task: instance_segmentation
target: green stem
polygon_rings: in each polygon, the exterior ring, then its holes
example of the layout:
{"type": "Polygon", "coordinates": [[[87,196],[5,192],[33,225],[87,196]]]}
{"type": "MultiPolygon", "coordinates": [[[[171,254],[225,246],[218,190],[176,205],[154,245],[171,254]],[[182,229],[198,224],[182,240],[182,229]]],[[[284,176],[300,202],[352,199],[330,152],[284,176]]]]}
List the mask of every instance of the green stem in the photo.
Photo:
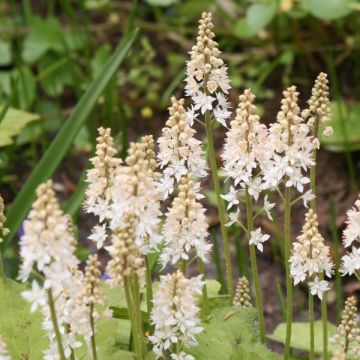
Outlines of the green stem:
{"type": "Polygon", "coordinates": [[[323,360],[328,360],[328,325],[327,305],[327,296],[326,292],[324,292],[321,304],[321,309],[323,328],[323,360]]]}
{"type": "Polygon", "coordinates": [[[233,301],[233,280],[232,271],[231,256],[228,238],[227,229],[225,225],[225,210],[223,200],[221,197],[221,189],[220,180],[218,174],[218,168],[217,164],[213,137],[212,124],[210,113],[206,111],[205,118],[205,125],[210,163],[213,183],[216,196],[220,224],[223,241],[224,249],[226,272],[227,286],[227,290],[229,294],[229,300],[231,305],[233,301]]]}
{"type": "MultiPolygon", "coordinates": [[[[202,288],[202,292],[203,306],[202,311],[203,309],[203,318],[206,320],[210,313],[209,302],[207,291],[206,282],[205,282],[202,288]]],[[[201,274],[204,281],[206,280],[205,275],[205,270],[203,261],[199,258],[197,258],[198,269],[200,274],[201,274]]]]}
{"type": "Polygon", "coordinates": [[[284,359],[288,360],[290,355],[291,332],[292,328],[292,295],[293,290],[292,285],[292,280],[290,274],[290,266],[289,262],[291,249],[291,190],[289,187],[285,187],[285,203],[284,226],[284,248],[285,258],[286,280],[287,306],[286,317],[286,334],[284,355],[284,359]]]}
{"type": "Polygon", "coordinates": [[[310,353],[309,360],[314,360],[314,303],[313,296],[311,293],[310,288],[309,290],[309,313],[310,333],[310,353]]]}
{"type": "Polygon", "coordinates": [[[146,276],[146,291],[147,307],[147,311],[149,316],[150,316],[152,308],[153,293],[152,284],[151,267],[150,269],[149,257],[147,256],[145,256],[146,276]]]}
{"type": "MultiPolygon", "coordinates": [[[[261,340],[264,344],[265,340],[265,325],[263,307],[263,301],[261,292],[259,275],[258,271],[256,253],[256,249],[254,244],[249,245],[250,253],[250,258],[252,273],[255,289],[256,304],[257,306],[259,322],[261,340]]],[[[248,233],[250,237],[250,232],[254,230],[253,209],[252,198],[246,188],[246,205],[248,233]]]]}
{"type": "Polygon", "coordinates": [[[66,360],[66,359],[62,343],[62,337],[60,332],[56,315],[55,305],[53,297],[52,291],[50,288],[47,292],[48,297],[48,301],[50,312],[52,322],[54,330],[56,340],[58,348],[59,354],[61,360],[66,360]]]}
{"type": "Polygon", "coordinates": [[[93,360],[97,360],[97,354],[95,336],[95,326],[93,314],[94,309],[94,305],[92,302],[90,305],[90,324],[92,332],[91,337],[91,345],[93,360]]]}
{"type": "Polygon", "coordinates": [[[135,275],[133,279],[133,297],[135,300],[135,307],[137,319],[137,321],[139,332],[138,330],[139,342],[142,347],[142,351],[145,357],[147,350],[144,337],[144,329],[141,310],[141,298],[139,280],[137,275],[135,275]]]}
{"type": "Polygon", "coordinates": [[[124,281],[124,287],[127,304],[128,308],[131,325],[133,337],[134,345],[134,349],[136,354],[136,358],[139,360],[143,360],[142,347],[141,343],[139,343],[138,328],[136,319],[135,308],[136,306],[131,296],[129,282],[127,278],[125,278],[124,281]]]}
{"type": "Polygon", "coordinates": [[[5,278],[5,274],[3,262],[1,251],[0,252],[0,278],[6,279],[5,278]]]}
{"type": "MultiPolygon", "coordinates": [[[[316,195],[316,168],[316,164],[310,167],[310,188],[313,195],[316,195]]],[[[316,208],[316,196],[311,200],[311,207],[314,212],[317,213],[316,208]]],[[[317,150],[315,148],[313,151],[313,159],[316,161],[317,150]]]]}

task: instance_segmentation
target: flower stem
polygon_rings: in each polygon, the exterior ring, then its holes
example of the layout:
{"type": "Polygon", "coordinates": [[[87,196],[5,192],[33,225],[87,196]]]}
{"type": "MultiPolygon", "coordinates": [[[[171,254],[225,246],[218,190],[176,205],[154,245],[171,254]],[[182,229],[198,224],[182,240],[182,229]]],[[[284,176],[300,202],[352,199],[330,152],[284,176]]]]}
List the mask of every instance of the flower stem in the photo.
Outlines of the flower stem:
{"type": "MultiPolygon", "coordinates": [[[[260,282],[257,263],[255,244],[249,245],[250,253],[250,258],[252,273],[255,289],[256,304],[258,312],[258,314],[261,340],[264,344],[265,340],[265,325],[263,307],[263,301],[261,291],[260,282]]],[[[253,210],[252,198],[246,188],[246,204],[248,235],[254,229],[253,210]]]]}
{"type": "MultiPolygon", "coordinates": [[[[328,324],[327,305],[327,296],[326,292],[324,292],[322,297],[321,306],[321,310],[323,329],[323,360],[328,360],[328,324]]],[[[322,274],[321,279],[323,279],[323,275],[322,274]]]]}
{"type": "Polygon", "coordinates": [[[145,256],[146,276],[146,291],[147,307],[147,311],[149,315],[150,316],[152,308],[153,293],[152,284],[151,267],[150,269],[149,257],[147,256],[145,256]]]}
{"type": "Polygon", "coordinates": [[[291,190],[289,187],[285,187],[285,203],[284,226],[284,248],[285,258],[286,280],[287,300],[286,323],[286,334],[284,355],[284,359],[288,360],[290,355],[291,332],[292,328],[292,295],[293,290],[292,285],[292,280],[290,274],[290,265],[289,263],[291,247],[291,190]]]}
{"type": "MultiPolygon", "coordinates": [[[[316,164],[310,167],[310,188],[313,195],[316,195],[316,164]]],[[[311,206],[312,210],[316,213],[316,197],[314,197],[311,201],[311,206]]],[[[316,160],[317,151],[315,148],[313,151],[313,159],[316,160]]]]}
{"type": "Polygon", "coordinates": [[[54,330],[56,340],[58,348],[59,354],[61,360],[66,360],[66,359],[62,342],[62,337],[60,332],[56,315],[55,305],[53,297],[52,290],[50,289],[48,290],[47,291],[48,299],[48,303],[50,311],[51,318],[54,330]]]}
{"type": "Polygon", "coordinates": [[[93,312],[94,312],[94,305],[92,302],[90,305],[90,324],[92,332],[91,337],[91,345],[93,360],[97,360],[97,354],[95,336],[95,328],[93,312]]]}
{"type": "Polygon", "coordinates": [[[143,359],[142,346],[141,342],[139,342],[139,338],[138,334],[139,330],[137,324],[136,317],[136,311],[135,309],[136,305],[133,300],[131,294],[129,281],[126,277],[126,279],[124,279],[124,287],[126,299],[128,307],[129,314],[131,325],[133,335],[134,345],[137,360],[138,359],[139,360],[143,359]]]}
{"type": "Polygon", "coordinates": [[[2,255],[0,250],[0,278],[5,278],[5,274],[4,269],[2,255]]]}
{"type": "Polygon", "coordinates": [[[227,230],[225,224],[225,210],[223,201],[221,197],[221,189],[220,180],[218,174],[218,168],[217,164],[213,136],[211,116],[209,112],[206,112],[205,117],[205,125],[207,140],[208,149],[213,183],[216,196],[219,218],[222,236],[223,240],[225,260],[226,272],[227,286],[227,290],[229,294],[229,300],[231,305],[233,301],[233,280],[232,271],[231,256],[228,238],[227,230]]]}
{"type": "Polygon", "coordinates": [[[309,313],[310,333],[310,351],[309,360],[314,360],[314,316],[314,301],[313,296],[311,293],[310,288],[309,291],[309,313]]]}
{"type": "MultiPolygon", "coordinates": [[[[202,307],[203,313],[203,318],[206,320],[210,312],[209,303],[209,301],[207,291],[206,283],[205,283],[202,288],[203,308],[202,307]]],[[[205,276],[205,272],[204,265],[203,261],[199,258],[197,258],[198,268],[199,272],[202,276],[204,280],[206,279],[205,276]]]]}

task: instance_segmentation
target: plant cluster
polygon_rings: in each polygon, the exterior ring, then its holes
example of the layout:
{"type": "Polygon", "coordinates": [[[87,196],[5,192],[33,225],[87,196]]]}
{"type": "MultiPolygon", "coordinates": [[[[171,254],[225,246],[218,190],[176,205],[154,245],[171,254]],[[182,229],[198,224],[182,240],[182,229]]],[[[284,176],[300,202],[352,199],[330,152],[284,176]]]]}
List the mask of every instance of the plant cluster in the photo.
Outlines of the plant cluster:
{"type": "MultiPolygon", "coordinates": [[[[186,100],[172,97],[168,120],[157,142],[149,134],[132,143],[124,160],[120,158],[109,128],[99,127],[95,157],[90,159],[91,168],[87,172],[84,211],[96,217],[97,222],[88,238],[96,244],[97,252],[89,256],[83,272],[76,254],[73,218],[64,213],[56,197],[53,183],[50,179],[37,188],[35,201],[24,223],[19,245],[22,262],[18,278],[23,282],[31,281],[31,288],[19,291],[24,299],[31,304],[30,311],[40,318],[48,343],[40,352],[44,359],[171,359],[176,360],[217,359],[217,341],[223,346],[225,359],[254,359],[254,350],[259,359],[279,359],[277,355],[265,348],[266,334],[263,298],[257,260],[271,239],[257,223],[260,216],[272,221],[276,200],[284,206],[284,263],[286,283],[286,314],[284,359],[290,359],[293,343],[293,286],[304,283],[309,289],[309,319],[307,330],[309,359],[313,359],[320,352],[324,359],[359,356],[359,330],[356,320],[356,298],[347,299],[342,320],[334,339],[338,346],[327,343],[333,329],[328,323],[326,295],[334,269],[329,248],[319,230],[317,219],[315,175],[320,131],[329,136],[332,132],[326,124],[331,116],[327,75],[321,72],[316,80],[306,109],[300,110],[298,89],[292,85],[284,91],[276,121],[267,126],[261,123],[255,103],[255,96],[249,88],[241,94],[233,119],[228,95],[231,88],[226,66],[215,38],[211,12],[201,15],[196,43],[191,50],[186,72],[185,87],[186,100]],[[214,293],[211,280],[206,277],[206,264],[210,261],[212,249],[202,191],[203,180],[209,172],[212,178],[223,244],[226,278],[223,294],[214,293]],[[249,246],[252,288],[245,276],[239,279],[235,290],[228,229],[238,226],[243,230],[249,246]],[[303,229],[296,242],[291,242],[292,207],[301,200],[308,211],[305,217],[303,229]],[[321,333],[323,345],[319,351],[315,346],[314,296],[321,301],[321,333]],[[220,165],[214,146],[213,130],[215,126],[222,126],[227,130],[220,165]],[[127,328],[126,335],[109,344],[106,340],[109,328],[113,332],[119,328],[127,328]],[[195,122],[206,128],[206,148],[199,138],[194,127],[195,122]],[[154,281],[156,263],[161,265],[159,281],[154,281]],[[103,268],[99,259],[105,252],[109,259],[103,268]],[[197,264],[198,275],[190,276],[197,264]],[[215,341],[209,337],[216,333],[215,341]],[[212,350],[213,355],[203,355],[212,350]]],[[[350,211],[344,235],[344,247],[352,247],[352,252],[343,256],[341,270],[344,275],[360,274],[360,254],[354,243],[360,239],[359,205],[358,201],[350,211]]],[[[10,326],[0,324],[0,355],[6,360],[11,354],[25,351],[14,344],[10,326]]],[[[3,204],[0,200],[0,230],[4,236],[8,231],[4,226],[3,204]]],[[[9,280],[0,279],[5,295],[10,288],[9,280]]]]}

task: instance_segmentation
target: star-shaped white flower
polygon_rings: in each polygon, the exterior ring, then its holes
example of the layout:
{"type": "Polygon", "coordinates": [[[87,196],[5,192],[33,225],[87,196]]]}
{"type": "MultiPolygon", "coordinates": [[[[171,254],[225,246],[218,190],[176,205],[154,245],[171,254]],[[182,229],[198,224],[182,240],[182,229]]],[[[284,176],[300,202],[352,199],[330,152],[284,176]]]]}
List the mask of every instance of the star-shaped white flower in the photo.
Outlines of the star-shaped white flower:
{"type": "Polygon", "coordinates": [[[260,252],[263,252],[263,243],[267,241],[270,237],[270,235],[266,234],[262,234],[261,229],[262,228],[258,228],[255,230],[250,232],[250,237],[249,244],[251,245],[255,245],[260,252]]]}
{"type": "Polygon", "coordinates": [[[227,210],[228,210],[234,206],[239,204],[239,201],[237,197],[237,190],[232,186],[230,186],[229,193],[225,195],[221,195],[222,198],[228,202],[227,210]]]}
{"type": "Polygon", "coordinates": [[[329,291],[328,282],[324,280],[318,280],[320,279],[316,276],[314,280],[315,281],[309,282],[309,286],[311,293],[314,297],[316,295],[318,296],[321,301],[323,296],[324,291],[325,293],[328,289],[329,291]]]}

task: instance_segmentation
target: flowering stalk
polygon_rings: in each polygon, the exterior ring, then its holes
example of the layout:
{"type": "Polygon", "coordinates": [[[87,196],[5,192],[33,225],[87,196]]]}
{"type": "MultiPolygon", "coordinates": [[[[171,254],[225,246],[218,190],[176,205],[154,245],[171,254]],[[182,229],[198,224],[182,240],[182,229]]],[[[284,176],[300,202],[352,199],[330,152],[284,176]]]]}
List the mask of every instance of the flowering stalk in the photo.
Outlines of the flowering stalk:
{"type": "Polygon", "coordinates": [[[310,333],[310,351],[309,360],[314,360],[314,316],[314,301],[312,293],[311,295],[311,291],[309,288],[309,313],[310,333]]]}
{"type": "Polygon", "coordinates": [[[147,254],[145,257],[145,261],[146,281],[146,292],[147,310],[148,314],[150,314],[152,309],[153,291],[152,288],[152,281],[151,270],[149,261],[149,257],[147,254]]]}
{"type": "MultiPolygon", "coordinates": [[[[312,89],[312,94],[308,102],[309,107],[303,112],[303,116],[306,120],[311,130],[312,135],[317,143],[313,150],[313,159],[315,163],[310,168],[310,186],[312,194],[316,195],[316,174],[317,151],[320,146],[319,135],[319,131],[320,125],[322,125],[329,121],[331,117],[331,108],[329,98],[329,91],[327,74],[321,72],[318,76],[312,89]]],[[[328,360],[328,333],[327,324],[328,322],[326,292],[324,296],[321,306],[323,329],[323,359],[328,360]]],[[[331,127],[326,127],[323,133],[324,136],[330,136],[333,132],[331,127]]],[[[311,207],[315,213],[317,211],[316,204],[316,196],[314,196],[311,202],[311,207]]]]}
{"type": "MultiPolygon", "coordinates": [[[[4,214],[4,202],[2,197],[0,194],[0,246],[3,241],[3,237],[7,235],[9,233],[9,229],[5,228],[4,225],[6,221],[6,218],[4,214]]],[[[4,269],[1,251],[0,249],[0,278],[5,278],[5,274],[4,269]]]]}
{"type": "Polygon", "coordinates": [[[233,299],[233,280],[230,249],[227,230],[225,224],[225,209],[223,201],[221,197],[221,189],[220,180],[218,174],[218,168],[216,160],[215,149],[214,145],[212,128],[213,126],[210,113],[207,111],[205,115],[205,124],[209,157],[211,169],[213,183],[216,196],[218,210],[221,230],[223,241],[224,247],[225,263],[226,269],[227,287],[229,295],[229,300],[232,305],[233,299]]]}
{"type": "Polygon", "coordinates": [[[317,216],[311,208],[306,215],[304,224],[302,230],[302,234],[298,236],[297,240],[293,245],[293,252],[290,259],[290,263],[291,275],[294,279],[295,285],[301,282],[305,281],[309,287],[309,311],[310,333],[310,359],[314,359],[314,303],[313,296],[317,295],[321,301],[325,301],[323,295],[328,289],[328,282],[324,280],[324,273],[331,278],[333,265],[330,255],[330,251],[329,247],[325,245],[325,241],[318,229],[317,216]]]}
{"type": "MultiPolygon", "coordinates": [[[[204,282],[204,284],[202,288],[202,296],[203,304],[202,309],[204,320],[205,318],[206,320],[210,313],[209,301],[207,291],[206,282],[204,282]]],[[[205,270],[203,261],[199,258],[197,260],[199,273],[201,274],[203,279],[205,279],[205,270]]]]}
{"type": "Polygon", "coordinates": [[[291,189],[288,187],[286,187],[284,197],[285,206],[284,219],[284,252],[285,258],[286,280],[286,292],[287,298],[286,321],[286,334],[284,355],[284,359],[288,359],[290,355],[291,330],[292,326],[292,298],[293,292],[292,281],[290,276],[290,272],[289,263],[291,251],[291,189]]]}
{"type": "Polygon", "coordinates": [[[227,74],[227,68],[224,64],[223,60],[219,57],[220,53],[218,45],[213,39],[215,35],[212,30],[213,26],[211,13],[204,12],[199,22],[199,28],[197,42],[192,48],[190,52],[191,58],[187,65],[186,88],[185,86],[186,95],[192,98],[194,105],[189,111],[188,114],[192,121],[196,118],[198,110],[204,117],[209,158],[214,188],[216,196],[220,224],[224,247],[225,260],[227,280],[227,286],[231,305],[233,300],[233,284],[231,258],[227,230],[225,226],[225,210],[223,201],[221,197],[221,186],[218,171],[213,136],[213,123],[215,120],[226,126],[226,120],[231,114],[228,109],[229,105],[225,95],[230,88],[229,80],[227,74]]]}
{"type": "MultiPolygon", "coordinates": [[[[258,313],[260,332],[261,341],[264,343],[265,341],[265,323],[263,309],[263,301],[261,292],[259,275],[257,265],[256,251],[254,242],[249,244],[251,266],[253,279],[255,287],[256,302],[258,313]]],[[[249,193],[246,187],[246,200],[247,222],[247,228],[249,236],[254,229],[254,223],[252,199],[251,195],[249,193]]]]}
{"type": "Polygon", "coordinates": [[[60,358],[62,360],[66,360],[65,354],[62,342],[62,337],[59,328],[56,314],[55,305],[53,297],[52,290],[48,288],[47,292],[48,298],[48,303],[50,311],[51,319],[53,326],[54,331],[60,358]]]}
{"type": "Polygon", "coordinates": [[[146,348],[144,339],[140,305],[140,289],[139,278],[143,279],[145,271],[140,251],[140,247],[135,243],[136,237],[136,225],[137,221],[136,216],[132,213],[124,213],[122,221],[122,225],[112,233],[112,245],[108,248],[111,258],[108,264],[108,271],[110,278],[110,283],[113,285],[121,284],[124,288],[134,338],[135,350],[138,359],[143,359],[146,353],[146,348]]]}

